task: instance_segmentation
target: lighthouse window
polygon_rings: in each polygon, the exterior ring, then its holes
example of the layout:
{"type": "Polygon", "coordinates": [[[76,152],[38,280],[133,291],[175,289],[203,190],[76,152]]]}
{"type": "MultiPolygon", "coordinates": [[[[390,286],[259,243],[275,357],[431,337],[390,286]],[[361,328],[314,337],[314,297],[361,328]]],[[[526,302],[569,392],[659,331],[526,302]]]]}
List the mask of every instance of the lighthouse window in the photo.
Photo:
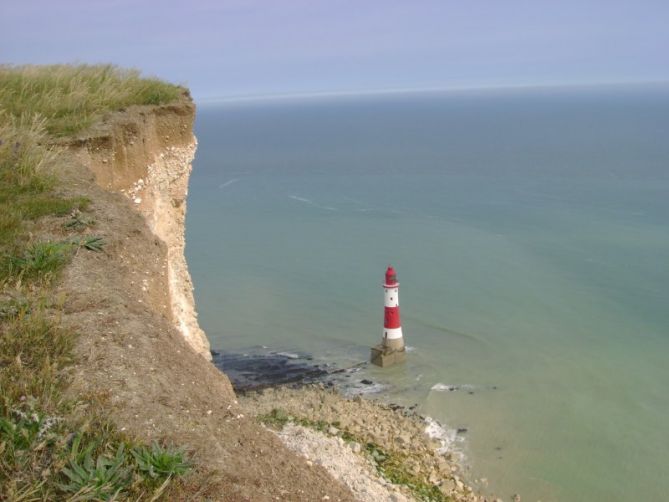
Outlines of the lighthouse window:
{"type": "Polygon", "coordinates": [[[391,302],[393,299],[391,296],[390,298],[391,302]]]}

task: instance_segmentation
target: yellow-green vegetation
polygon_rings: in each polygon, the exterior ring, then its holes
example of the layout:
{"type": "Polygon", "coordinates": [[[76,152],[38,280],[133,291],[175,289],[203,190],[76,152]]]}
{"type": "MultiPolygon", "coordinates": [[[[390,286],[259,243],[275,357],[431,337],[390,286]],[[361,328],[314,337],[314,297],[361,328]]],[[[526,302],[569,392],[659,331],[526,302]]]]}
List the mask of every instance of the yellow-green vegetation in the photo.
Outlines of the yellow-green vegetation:
{"type": "Polygon", "coordinates": [[[170,492],[171,481],[187,472],[190,467],[184,451],[156,444],[144,445],[119,432],[104,415],[105,396],[66,396],[68,367],[73,362],[76,333],[63,327],[59,320],[60,300],[53,300],[53,284],[74,253],[103,251],[104,241],[92,233],[96,222],[85,214],[94,202],[84,197],[64,197],[59,189],[58,168],[61,159],[58,150],[51,146],[55,135],[69,134],[86,127],[102,113],[133,104],[151,104],[167,102],[178,97],[180,88],[156,81],[140,79],[137,73],[122,71],[110,66],[1,67],[0,72],[0,500],[20,501],[59,500],[153,500],[170,492]]]}
{"type": "MultiPolygon", "coordinates": [[[[407,465],[407,455],[399,452],[385,450],[379,445],[373,442],[366,441],[345,430],[341,432],[342,439],[347,442],[354,442],[359,443],[369,456],[379,474],[392,483],[407,486],[418,500],[429,502],[449,502],[451,498],[442,493],[439,488],[420,475],[412,472],[407,465]]],[[[276,429],[281,429],[288,423],[292,423],[319,431],[324,432],[333,427],[340,427],[339,422],[329,423],[321,420],[315,421],[306,418],[291,416],[284,410],[275,408],[269,413],[257,417],[260,422],[276,429]]]]}
{"type": "Polygon", "coordinates": [[[4,108],[9,114],[17,117],[38,115],[46,119],[45,125],[47,133],[58,136],[74,134],[88,127],[105,112],[119,110],[132,105],[157,105],[172,102],[184,92],[183,88],[154,79],[142,78],[138,71],[121,69],[111,65],[83,65],[79,66],[59,65],[48,66],[0,66],[0,108],[4,108]]]}

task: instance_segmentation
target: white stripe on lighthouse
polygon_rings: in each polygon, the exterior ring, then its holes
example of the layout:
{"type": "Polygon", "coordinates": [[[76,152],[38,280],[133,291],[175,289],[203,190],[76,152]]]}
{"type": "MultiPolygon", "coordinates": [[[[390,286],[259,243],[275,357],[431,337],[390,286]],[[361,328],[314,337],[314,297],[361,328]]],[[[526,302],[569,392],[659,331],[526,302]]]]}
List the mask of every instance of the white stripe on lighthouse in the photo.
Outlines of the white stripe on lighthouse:
{"type": "Polygon", "coordinates": [[[395,307],[399,306],[398,290],[397,286],[393,288],[384,288],[384,307],[395,307]]]}
{"type": "Polygon", "coordinates": [[[398,328],[384,328],[384,337],[388,339],[399,339],[403,337],[402,332],[402,328],[400,327],[398,328]]]}

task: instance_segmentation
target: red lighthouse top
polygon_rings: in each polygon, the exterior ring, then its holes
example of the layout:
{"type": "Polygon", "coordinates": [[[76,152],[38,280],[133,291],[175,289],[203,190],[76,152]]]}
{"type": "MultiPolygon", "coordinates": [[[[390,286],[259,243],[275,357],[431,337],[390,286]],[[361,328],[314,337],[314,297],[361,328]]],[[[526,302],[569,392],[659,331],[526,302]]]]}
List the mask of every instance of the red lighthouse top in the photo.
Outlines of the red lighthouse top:
{"type": "Polygon", "coordinates": [[[397,281],[397,276],[395,270],[392,266],[389,265],[386,271],[385,276],[385,286],[392,287],[398,286],[399,284],[397,281]]]}

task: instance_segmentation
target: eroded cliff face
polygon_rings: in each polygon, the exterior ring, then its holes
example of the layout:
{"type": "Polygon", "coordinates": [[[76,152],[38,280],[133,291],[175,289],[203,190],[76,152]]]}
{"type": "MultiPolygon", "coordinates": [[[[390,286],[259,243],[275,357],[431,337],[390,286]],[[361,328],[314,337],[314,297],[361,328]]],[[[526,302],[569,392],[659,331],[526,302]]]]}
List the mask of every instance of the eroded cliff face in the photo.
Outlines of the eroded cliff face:
{"type": "MultiPolygon", "coordinates": [[[[159,291],[148,291],[155,308],[167,314],[189,345],[204,358],[211,360],[209,340],[198,324],[193,295],[193,288],[184,253],[185,247],[184,232],[188,183],[197,142],[192,130],[195,108],[190,99],[184,98],[180,103],[161,107],[140,107],[110,115],[86,137],[70,144],[74,153],[94,174],[96,183],[103,189],[125,194],[144,217],[152,232],[166,244],[165,283],[167,298],[159,291]]],[[[138,284],[145,293],[151,287],[146,279],[138,284]]]]}
{"type": "MultiPolygon", "coordinates": [[[[197,468],[191,483],[203,482],[185,499],[272,501],[280,493],[283,500],[355,500],[348,489],[332,478],[322,466],[307,464],[305,459],[286,449],[275,435],[261,426],[240,407],[228,377],[202,358],[209,358],[208,341],[197,325],[189,276],[183,256],[185,201],[195,142],[192,132],[194,107],[186,96],[177,105],[133,108],[108,117],[84,137],[62,141],[69,150],[61,165],[60,189],[65,197],[86,196],[92,203],[81,217],[88,222],[80,234],[100,236],[105,244],[101,252],[77,251],[60,279],[53,299],[63,305],[58,314],[66,327],[80,334],[75,347],[76,361],[69,374],[71,397],[77,401],[81,395],[98,402],[120,430],[146,441],[158,441],[187,448],[197,468]]],[[[64,239],[69,234],[56,225],[54,239],[64,239]]],[[[76,412],[89,413],[84,402],[76,412]]]]}

